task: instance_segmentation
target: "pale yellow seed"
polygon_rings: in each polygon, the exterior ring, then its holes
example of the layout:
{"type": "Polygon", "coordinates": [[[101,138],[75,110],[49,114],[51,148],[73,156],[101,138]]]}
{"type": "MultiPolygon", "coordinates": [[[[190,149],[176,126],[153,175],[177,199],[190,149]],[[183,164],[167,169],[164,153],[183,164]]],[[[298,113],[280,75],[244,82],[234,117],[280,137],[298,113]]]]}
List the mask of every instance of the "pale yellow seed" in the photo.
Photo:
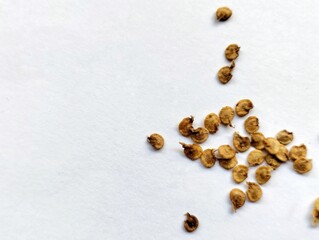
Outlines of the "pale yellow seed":
{"type": "Polygon", "coordinates": [[[265,158],[265,160],[269,166],[271,166],[274,170],[278,168],[281,164],[281,163],[274,155],[268,154],[265,158]]]}
{"type": "Polygon", "coordinates": [[[290,160],[295,161],[297,159],[302,158],[306,158],[307,152],[307,147],[303,144],[302,144],[298,146],[294,146],[290,149],[289,154],[289,159],[292,159],[290,160]]]}
{"type": "Polygon", "coordinates": [[[304,158],[300,158],[296,160],[295,160],[293,164],[294,170],[299,173],[302,174],[306,173],[312,170],[312,160],[304,158]]]}
{"type": "Polygon", "coordinates": [[[220,110],[219,115],[220,121],[223,125],[228,126],[232,126],[232,121],[234,117],[235,113],[233,109],[231,107],[227,106],[225,107],[224,107],[220,110]]]}
{"type": "Polygon", "coordinates": [[[234,212],[235,211],[244,205],[246,200],[246,196],[244,192],[241,190],[237,188],[233,188],[235,189],[232,189],[229,196],[230,196],[230,200],[232,204],[232,208],[234,212]]]}
{"type": "Polygon", "coordinates": [[[236,151],[228,145],[221,145],[218,149],[218,158],[223,159],[231,159],[235,157],[236,151]]]}
{"type": "Polygon", "coordinates": [[[281,144],[280,145],[279,151],[275,154],[275,155],[277,159],[283,162],[287,162],[289,159],[288,154],[288,150],[285,145],[281,144]]]}
{"type": "Polygon", "coordinates": [[[211,113],[207,115],[204,121],[204,125],[206,129],[208,129],[209,132],[212,133],[212,134],[217,132],[220,124],[220,120],[218,116],[214,113],[211,113]]]}
{"type": "Polygon", "coordinates": [[[252,116],[248,117],[245,121],[244,125],[245,129],[248,133],[253,133],[258,131],[259,127],[259,121],[257,117],[255,116],[252,116]]]}
{"type": "Polygon", "coordinates": [[[205,168],[210,168],[214,166],[216,161],[216,158],[214,154],[214,149],[207,149],[205,150],[204,150],[200,157],[200,160],[203,166],[207,167],[205,168]]]}
{"type": "Polygon", "coordinates": [[[271,154],[275,154],[279,152],[281,144],[280,143],[277,139],[269,137],[265,139],[264,142],[265,147],[266,151],[271,154]]]}
{"type": "Polygon", "coordinates": [[[265,156],[263,152],[260,150],[254,150],[250,152],[247,158],[249,166],[256,166],[261,164],[265,160],[265,156]]]}
{"type": "Polygon", "coordinates": [[[240,183],[244,181],[248,176],[248,174],[249,168],[245,165],[238,165],[234,167],[232,171],[232,175],[233,179],[236,183],[240,183]]]}
{"type": "Polygon", "coordinates": [[[255,174],[256,182],[257,180],[258,184],[262,185],[266,183],[271,177],[271,172],[273,171],[272,167],[268,166],[261,166],[257,168],[255,174]]]}
{"type": "Polygon", "coordinates": [[[238,163],[238,161],[236,157],[234,157],[230,159],[219,159],[219,165],[224,168],[224,169],[229,170],[235,167],[238,163]]]}
{"type": "Polygon", "coordinates": [[[248,188],[248,190],[246,192],[247,197],[249,201],[254,202],[256,202],[261,199],[261,198],[263,194],[261,187],[257,184],[252,182],[247,182],[248,188]]]}
{"type": "Polygon", "coordinates": [[[243,99],[239,101],[236,105],[235,110],[236,114],[240,117],[246,116],[254,106],[252,102],[250,101],[252,100],[247,99],[243,99]]]}
{"type": "Polygon", "coordinates": [[[236,59],[239,55],[239,53],[240,47],[236,44],[231,44],[226,48],[225,52],[225,56],[227,60],[232,61],[236,59]]]}
{"type": "Polygon", "coordinates": [[[251,144],[250,141],[249,137],[244,137],[239,134],[240,133],[235,132],[233,136],[233,145],[237,151],[242,152],[243,152],[247,151],[250,147],[251,144]]]}
{"type": "Polygon", "coordinates": [[[291,141],[292,143],[293,137],[294,139],[293,133],[286,130],[281,130],[283,131],[278,132],[276,136],[277,140],[282,144],[286,145],[290,143],[291,141]]]}
{"type": "Polygon", "coordinates": [[[256,148],[256,149],[261,150],[265,148],[264,142],[265,138],[263,134],[259,132],[254,132],[256,133],[251,133],[251,145],[256,148]]]}

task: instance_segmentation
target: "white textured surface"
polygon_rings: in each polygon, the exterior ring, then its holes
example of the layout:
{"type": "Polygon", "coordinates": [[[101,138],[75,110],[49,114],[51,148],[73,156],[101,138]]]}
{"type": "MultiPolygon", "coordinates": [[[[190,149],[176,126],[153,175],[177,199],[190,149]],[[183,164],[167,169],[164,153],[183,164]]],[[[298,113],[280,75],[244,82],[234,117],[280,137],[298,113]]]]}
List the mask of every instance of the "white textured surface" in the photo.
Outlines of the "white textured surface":
{"type": "MultiPolygon", "coordinates": [[[[85,240],[220,239],[266,240],[271,239],[318,239],[319,230],[311,227],[310,214],[313,200],[319,195],[319,167],[318,82],[319,2],[314,0],[262,1],[163,0],[159,1],[135,0],[49,0],[45,1],[1,0],[0,20],[0,236],[1,240],[85,240]],[[258,204],[248,203],[235,214],[231,213],[228,195],[231,188],[238,186],[231,181],[231,173],[217,166],[206,170],[198,163],[185,159],[177,142],[188,141],[177,133],[176,126],[183,117],[193,114],[197,125],[201,125],[206,113],[217,112],[223,105],[234,105],[240,98],[251,98],[256,106],[252,113],[260,118],[261,131],[271,137],[284,127],[295,133],[295,144],[305,143],[309,149],[309,157],[314,159],[314,170],[305,176],[293,173],[291,162],[277,170],[268,184],[263,187],[264,196],[258,204]],[[234,41],[242,47],[232,81],[226,86],[221,86],[216,79],[217,70],[226,64],[223,54],[225,47],[234,41]],[[167,141],[163,151],[155,152],[145,143],[146,136],[153,132],[160,132],[167,141]],[[200,221],[200,228],[192,234],[186,234],[182,228],[185,211],[196,214],[200,221]],[[213,19],[215,9],[224,5],[230,6],[234,13],[229,22],[216,23],[213,19]]],[[[222,128],[203,145],[213,147],[230,142],[233,129],[222,128]]],[[[235,123],[239,131],[243,120],[236,118],[235,123]]],[[[246,162],[244,154],[239,157],[240,162],[246,162]]]]}

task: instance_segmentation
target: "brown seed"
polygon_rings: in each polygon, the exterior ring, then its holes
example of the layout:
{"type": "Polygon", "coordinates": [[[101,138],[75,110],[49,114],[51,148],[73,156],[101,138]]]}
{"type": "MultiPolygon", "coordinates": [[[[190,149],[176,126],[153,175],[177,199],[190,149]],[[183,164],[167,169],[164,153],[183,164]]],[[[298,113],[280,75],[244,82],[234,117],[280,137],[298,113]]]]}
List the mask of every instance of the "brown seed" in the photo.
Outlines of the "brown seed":
{"type": "Polygon", "coordinates": [[[292,143],[293,137],[294,139],[293,133],[286,130],[281,130],[283,131],[278,132],[276,136],[277,140],[282,144],[286,145],[290,143],[291,141],[292,143]]]}
{"type": "Polygon", "coordinates": [[[263,152],[260,150],[254,150],[249,153],[247,158],[249,166],[255,166],[259,165],[265,160],[265,156],[263,152]]]}
{"type": "Polygon", "coordinates": [[[206,128],[200,127],[196,129],[192,129],[190,130],[191,132],[191,139],[196,143],[202,143],[206,141],[209,135],[209,131],[206,128]]]}
{"type": "Polygon", "coordinates": [[[223,84],[227,84],[232,78],[232,72],[235,66],[235,63],[233,62],[232,61],[231,66],[225,66],[221,68],[218,72],[218,77],[219,81],[223,84]]]}
{"type": "Polygon", "coordinates": [[[214,154],[214,149],[207,149],[205,150],[204,150],[200,157],[200,160],[204,167],[209,168],[213,167],[216,161],[216,158],[214,154]]]}
{"type": "Polygon", "coordinates": [[[245,125],[245,130],[249,133],[253,133],[258,131],[259,127],[259,121],[257,117],[255,116],[251,116],[249,117],[245,120],[244,127],[245,125]]]}
{"type": "Polygon", "coordinates": [[[147,139],[147,140],[152,146],[155,150],[160,150],[164,145],[164,139],[160,134],[154,133],[155,134],[151,134],[147,139]]]}
{"type": "Polygon", "coordinates": [[[235,188],[231,190],[230,195],[230,200],[232,204],[232,208],[236,213],[236,210],[243,206],[244,205],[246,200],[246,196],[244,192],[241,190],[237,188],[235,188]]]}
{"type": "Polygon", "coordinates": [[[199,226],[199,222],[196,216],[192,215],[191,215],[188,213],[184,214],[186,215],[186,220],[184,222],[184,227],[187,232],[191,232],[195,231],[198,227],[199,226]]]}
{"type": "Polygon", "coordinates": [[[217,132],[220,124],[220,120],[218,116],[214,113],[211,113],[207,115],[204,121],[204,125],[206,129],[208,129],[209,132],[212,133],[212,134],[217,132]]]}
{"type": "Polygon", "coordinates": [[[226,56],[227,60],[232,61],[234,60],[239,56],[239,52],[240,48],[237,44],[231,44],[226,48],[225,53],[225,58],[226,56]]]}
{"type": "Polygon", "coordinates": [[[275,155],[277,159],[283,162],[287,162],[289,160],[288,155],[288,150],[285,145],[281,144],[280,145],[279,150],[275,155]]]}
{"type": "Polygon", "coordinates": [[[298,146],[293,146],[290,150],[289,155],[289,159],[293,160],[293,161],[300,158],[305,158],[307,154],[307,147],[303,144],[302,144],[298,146]]]}
{"type": "Polygon", "coordinates": [[[259,132],[254,132],[256,133],[251,133],[251,145],[256,148],[256,149],[261,150],[265,148],[264,142],[265,138],[263,134],[259,132]]]}
{"type": "Polygon", "coordinates": [[[196,144],[187,144],[180,142],[180,143],[184,149],[184,152],[185,156],[192,160],[196,160],[196,159],[200,158],[200,157],[202,153],[202,147],[199,145],[195,143],[196,144]]]}
{"type": "Polygon", "coordinates": [[[223,159],[231,159],[235,157],[236,151],[228,145],[221,145],[218,149],[218,158],[223,159]]]}
{"type": "Polygon", "coordinates": [[[224,21],[228,20],[231,16],[232,14],[232,10],[227,7],[221,7],[217,9],[216,13],[216,17],[218,21],[224,21]]]}
{"type": "Polygon", "coordinates": [[[273,168],[269,166],[262,166],[258,167],[255,173],[255,177],[257,182],[261,185],[265,184],[271,177],[271,173],[273,170],[273,168]]]}
{"type": "Polygon", "coordinates": [[[183,119],[182,120],[179,124],[179,131],[181,134],[182,135],[186,137],[190,136],[191,132],[190,130],[193,128],[194,117],[192,116],[188,117],[187,117],[183,119]]]}
{"type": "Polygon", "coordinates": [[[234,117],[235,114],[233,109],[231,107],[227,106],[225,107],[224,107],[220,110],[219,115],[220,121],[223,125],[228,126],[232,126],[232,121],[234,117]]]}
{"type": "Polygon", "coordinates": [[[248,176],[248,174],[249,168],[245,165],[237,165],[237,166],[233,168],[232,172],[232,176],[234,180],[236,183],[240,183],[244,181],[248,176]]]}
{"type": "Polygon", "coordinates": [[[250,110],[254,107],[253,102],[252,104],[251,100],[247,99],[243,99],[239,101],[236,105],[235,110],[236,114],[240,117],[242,117],[248,114],[250,110]]]}
{"type": "Polygon", "coordinates": [[[293,166],[296,172],[297,172],[301,174],[307,173],[308,172],[312,170],[312,160],[304,158],[300,158],[296,160],[295,160],[293,164],[293,166]]]}
{"type": "Polygon", "coordinates": [[[266,151],[271,154],[275,154],[279,152],[281,144],[280,143],[277,139],[269,137],[267,138],[265,138],[264,143],[266,151]]]}
{"type": "Polygon", "coordinates": [[[274,155],[268,154],[265,158],[265,160],[269,166],[271,166],[274,170],[278,168],[281,164],[281,162],[277,160],[277,159],[274,155]]]}
{"type": "Polygon", "coordinates": [[[237,164],[238,162],[236,157],[234,157],[230,159],[219,159],[219,165],[225,169],[228,170],[234,168],[237,164]]]}
{"type": "Polygon", "coordinates": [[[313,223],[314,225],[318,223],[319,221],[319,199],[318,197],[315,201],[314,205],[313,214],[312,212],[313,218],[313,223]]]}
{"type": "Polygon", "coordinates": [[[235,132],[233,136],[233,144],[236,150],[240,152],[244,152],[248,150],[249,149],[251,144],[250,141],[249,137],[244,137],[239,134],[240,133],[235,132]]]}
{"type": "Polygon", "coordinates": [[[249,201],[253,202],[257,202],[262,197],[263,193],[261,188],[258,184],[251,182],[247,182],[248,188],[248,190],[246,192],[247,197],[249,201]]]}

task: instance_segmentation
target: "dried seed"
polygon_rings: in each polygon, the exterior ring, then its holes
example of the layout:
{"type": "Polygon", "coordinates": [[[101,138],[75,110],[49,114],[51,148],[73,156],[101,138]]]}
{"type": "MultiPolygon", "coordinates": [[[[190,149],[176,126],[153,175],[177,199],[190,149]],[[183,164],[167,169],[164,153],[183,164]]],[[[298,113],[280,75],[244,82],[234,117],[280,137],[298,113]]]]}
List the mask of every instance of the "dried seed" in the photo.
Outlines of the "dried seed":
{"type": "Polygon", "coordinates": [[[318,223],[319,221],[319,199],[318,197],[315,201],[314,205],[313,214],[312,212],[313,218],[313,223],[314,225],[318,223]]]}
{"type": "Polygon", "coordinates": [[[273,170],[273,168],[269,166],[262,166],[258,167],[255,173],[255,177],[257,182],[258,182],[258,184],[262,185],[266,183],[271,177],[271,173],[273,170]]]}
{"type": "Polygon", "coordinates": [[[251,100],[247,99],[243,99],[239,101],[236,105],[235,110],[236,114],[240,117],[242,117],[248,114],[250,110],[254,107],[253,102],[252,104],[251,100]]]}
{"type": "Polygon", "coordinates": [[[200,127],[196,129],[192,129],[190,130],[191,132],[191,139],[196,143],[202,143],[206,141],[209,135],[209,131],[206,128],[200,127]]]}
{"type": "Polygon", "coordinates": [[[248,176],[248,174],[249,168],[245,165],[238,165],[234,167],[232,171],[232,176],[234,180],[236,183],[240,183],[244,181],[248,176]]]}
{"type": "Polygon", "coordinates": [[[302,144],[298,146],[293,146],[290,150],[289,155],[289,159],[293,160],[293,161],[300,158],[305,158],[307,154],[307,147],[303,144],[302,144]]]}
{"type": "Polygon", "coordinates": [[[248,188],[248,190],[246,192],[247,197],[249,201],[253,202],[257,202],[262,197],[263,193],[261,188],[258,184],[251,182],[247,182],[248,188]]]}
{"type": "Polygon", "coordinates": [[[218,158],[223,159],[231,159],[235,157],[236,151],[228,145],[221,145],[218,149],[218,158]]]}
{"type": "Polygon", "coordinates": [[[271,166],[274,170],[278,168],[281,164],[281,162],[277,160],[277,159],[274,155],[268,154],[265,158],[265,160],[269,166],[271,166]]]}
{"type": "Polygon", "coordinates": [[[206,129],[208,129],[209,132],[212,133],[212,134],[217,132],[220,124],[220,120],[218,116],[214,113],[211,113],[207,115],[204,121],[204,125],[206,129]]]}
{"type": "Polygon", "coordinates": [[[232,208],[236,213],[236,210],[243,206],[244,205],[246,200],[246,196],[244,192],[241,190],[237,188],[235,188],[231,190],[230,195],[230,200],[232,204],[232,208]]]}
{"type": "Polygon", "coordinates": [[[209,168],[213,167],[216,161],[216,158],[214,154],[214,149],[207,149],[205,150],[204,150],[200,157],[200,160],[204,167],[209,168]]]}
{"type": "Polygon", "coordinates": [[[244,137],[239,134],[240,133],[235,132],[233,136],[233,144],[236,150],[240,152],[244,152],[248,150],[249,149],[251,144],[250,141],[249,137],[244,137]]]}
{"type": "Polygon", "coordinates": [[[233,62],[232,61],[231,66],[225,66],[221,68],[218,72],[218,77],[219,81],[223,84],[227,84],[232,78],[232,72],[235,66],[235,63],[233,62]]]}
{"type": "Polygon", "coordinates": [[[184,222],[184,227],[187,232],[191,232],[195,231],[198,227],[199,226],[199,222],[196,216],[192,215],[191,215],[188,213],[184,214],[186,215],[186,220],[184,222]]]}
{"type": "Polygon", "coordinates": [[[277,140],[282,144],[286,145],[290,143],[291,141],[292,143],[293,137],[294,139],[293,133],[286,130],[281,130],[283,131],[278,132],[276,136],[277,140]]]}
{"type": "Polygon", "coordinates": [[[187,144],[180,142],[180,143],[184,149],[184,152],[185,156],[192,160],[196,160],[196,159],[200,158],[200,157],[202,153],[202,147],[199,145],[195,143],[196,144],[187,144]]]}
{"type": "Polygon", "coordinates": [[[187,117],[183,119],[182,120],[179,124],[179,131],[181,134],[182,135],[186,137],[190,136],[191,132],[190,130],[193,128],[194,117],[192,116],[188,117],[187,117]]]}
{"type": "Polygon", "coordinates": [[[288,150],[285,145],[281,144],[280,145],[279,150],[275,155],[277,159],[283,162],[287,162],[289,160],[288,155],[288,150]]]}
{"type": "Polygon", "coordinates": [[[235,114],[233,109],[231,107],[227,106],[225,107],[224,107],[220,110],[219,115],[220,121],[223,125],[228,126],[232,126],[232,123],[231,123],[233,119],[235,114]]]}
{"type": "Polygon", "coordinates": [[[256,149],[261,150],[265,148],[264,142],[265,138],[263,134],[259,132],[254,132],[256,133],[251,133],[251,145],[256,148],[256,149]]]}
{"type": "Polygon", "coordinates": [[[237,44],[231,44],[226,48],[225,53],[225,58],[226,56],[227,60],[232,61],[234,60],[239,56],[239,52],[240,48],[237,44]]]}
{"type": "Polygon", "coordinates": [[[164,145],[164,139],[160,134],[154,133],[155,134],[151,134],[147,139],[148,141],[155,150],[160,150],[164,145]]]}
{"type": "Polygon", "coordinates": [[[225,169],[228,170],[234,168],[237,164],[238,162],[236,157],[234,157],[230,159],[219,159],[219,165],[225,169]]]}
{"type": "Polygon", "coordinates": [[[216,17],[218,21],[224,21],[228,20],[231,16],[232,14],[232,10],[227,7],[221,7],[217,9],[216,13],[216,17]]]}
{"type": "Polygon", "coordinates": [[[264,141],[265,148],[267,152],[271,154],[275,154],[279,152],[280,148],[281,145],[277,139],[269,137],[270,138],[266,138],[264,141]]]}
{"type": "Polygon", "coordinates": [[[249,166],[255,166],[259,165],[265,160],[265,156],[263,152],[260,150],[254,150],[249,153],[247,158],[249,166]]]}
{"type": "Polygon", "coordinates": [[[259,121],[257,117],[255,116],[251,116],[249,117],[245,120],[244,127],[245,125],[245,130],[249,133],[253,133],[258,131],[259,127],[259,121]]]}
{"type": "Polygon", "coordinates": [[[312,170],[312,160],[304,158],[299,158],[294,161],[293,166],[295,170],[295,171],[301,174],[307,173],[308,172],[312,170]]]}

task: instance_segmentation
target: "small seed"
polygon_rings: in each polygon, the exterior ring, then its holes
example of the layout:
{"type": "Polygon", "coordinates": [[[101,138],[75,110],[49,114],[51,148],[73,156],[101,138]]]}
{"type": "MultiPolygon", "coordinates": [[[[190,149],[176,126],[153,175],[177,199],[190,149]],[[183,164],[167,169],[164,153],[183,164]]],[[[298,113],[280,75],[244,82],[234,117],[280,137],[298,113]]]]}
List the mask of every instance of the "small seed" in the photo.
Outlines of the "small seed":
{"type": "Polygon", "coordinates": [[[313,217],[313,223],[314,225],[318,223],[319,221],[319,198],[317,198],[314,205],[313,214],[312,213],[313,217]]]}
{"type": "Polygon", "coordinates": [[[220,121],[223,125],[228,126],[232,126],[232,121],[234,117],[235,113],[233,109],[231,107],[227,106],[225,107],[224,107],[220,110],[219,115],[220,121]]]}
{"type": "Polygon", "coordinates": [[[255,173],[255,177],[257,182],[258,182],[258,184],[262,185],[266,183],[271,177],[271,173],[273,170],[273,168],[269,166],[262,166],[258,167],[255,173]]]}
{"type": "Polygon", "coordinates": [[[220,120],[218,116],[214,113],[211,113],[207,115],[204,121],[204,125],[206,129],[208,129],[209,132],[212,133],[212,134],[217,132],[220,124],[220,120]]]}
{"type": "Polygon", "coordinates": [[[185,156],[192,160],[196,160],[196,159],[200,158],[200,157],[202,153],[202,147],[199,145],[195,143],[196,144],[187,144],[180,142],[180,143],[184,149],[184,152],[185,156]]]}
{"type": "Polygon", "coordinates": [[[230,200],[232,204],[232,208],[236,213],[236,210],[243,206],[244,205],[246,200],[246,196],[244,192],[241,190],[237,188],[235,188],[231,190],[230,195],[230,200]]]}
{"type": "Polygon", "coordinates": [[[254,107],[253,102],[252,104],[251,100],[247,99],[243,99],[239,101],[236,105],[235,110],[236,114],[240,117],[242,117],[248,114],[250,110],[254,107]]]}
{"type": "Polygon", "coordinates": [[[259,165],[265,160],[265,156],[263,152],[260,150],[254,150],[249,153],[247,158],[249,166],[255,166],[259,165]]]}
{"type": "Polygon", "coordinates": [[[179,124],[179,131],[181,134],[182,135],[186,137],[190,136],[191,132],[190,130],[193,128],[194,117],[192,116],[188,117],[187,117],[183,119],[182,120],[179,124]]]}
{"type": "Polygon", "coordinates": [[[240,48],[237,44],[231,44],[226,48],[225,53],[225,58],[226,56],[227,60],[232,61],[234,60],[239,56],[239,52],[240,48]]]}
{"type": "Polygon", "coordinates": [[[232,72],[235,66],[235,63],[233,62],[232,61],[231,66],[225,66],[221,68],[218,72],[218,77],[219,81],[223,84],[227,84],[232,78],[232,72]]]}
{"type": "Polygon", "coordinates": [[[277,159],[283,162],[287,162],[289,159],[288,154],[288,150],[285,145],[281,144],[280,145],[279,151],[275,154],[275,155],[277,159]]]}
{"type": "Polygon", "coordinates": [[[245,130],[249,133],[253,133],[258,131],[259,127],[259,121],[257,117],[255,116],[251,116],[249,117],[245,120],[244,127],[245,125],[245,130]]]}
{"type": "Polygon", "coordinates": [[[296,172],[297,172],[301,174],[307,173],[308,172],[312,170],[312,160],[304,158],[300,158],[296,160],[295,160],[293,164],[293,166],[296,172]]]}
{"type": "Polygon", "coordinates": [[[248,190],[246,192],[247,197],[249,201],[253,202],[257,202],[262,197],[263,193],[261,188],[258,184],[251,182],[247,182],[248,188],[248,190]]]}
{"type": "Polygon", "coordinates": [[[244,137],[239,134],[240,133],[235,132],[233,136],[233,144],[236,150],[240,152],[244,152],[248,150],[249,149],[251,145],[249,137],[244,137]]]}
{"type": "Polygon", "coordinates": [[[202,143],[206,141],[209,135],[209,131],[206,128],[200,127],[196,129],[191,129],[191,139],[196,143],[202,143]]]}
{"type": "Polygon", "coordinates": [[[264,144],[264,140],[265,138],[263,134],[259,132],[254,132],[256,133],[251,133],[251,145],[256,148],[256,149],[261,150],[265,148],[264,144]]]}
{"type": "Polygon", "coordinates": [[[232,10],[227,7],[221,7],[217,9],[216,13],[216,17],[218,21],[224,21],[228,20],[231,16],[232,14],[232,10]]]}
{"type": "Polygon", "coordinates": [[[279,152],[281,144],[280,143],[277,139],[269,137],[270,138],[265,138],[264,143],[266,151],[271,154],[275,154],[279,152]]]}
{"type": "Polygon", "coordinates": [[[228,170],[234,168],[237,164],[238,162],[236,157],[234,157],[230,159],[219,159],[219,165],[225,169],[228,170]]]}
{"type": "Polygon", "coordinates": [[[154,133],[155,134],[151,134],[147,139],[148,141],[155,150],[160,150],[164,145],[164,139],[160,134],[154,133]]]}
{"type": "Polygon", "coordinates": [[[184,227],[187,232],[191,232],[195,231],[198,227],[199,226],[199,222],[196,216],[192,215],[191,215],[188,213],[184,214],[186,215],[186,220],[184,222],[184,227]]]}
{"type": "Polygon", "coordinates": [[[221,145],[218,149],[218,156],[219,154],[218,158],[223,159],[231,159],[235,157],[236,151],[228,145],[221,145]]]}
{"type": "Polygon", "coordinates": [[[236,183],[240,183],[244,181],[248,176],[248,174],[249,168],[245,165],[237,165],[237,166],[233,168],[232,172],[232,176],[234,180],[236,183]]]}
{"type": "Polygon", "coordinates": [[[274,170],[278,168],[281,164],[281,162],[277,160],[277,159],[274,155],[268,154],[265,158],[265,160],[269,166],[271,166],[274,170]]]}
{"type": "Polygon", "coordinates": [[[303,144],[302,144],[298,146],[293,146],[290,150],[289,155],[289,159],[293,160],[293,161],[300,158],[305,158],[307,154],[307,147],[303,144]]]}
{"type": "Polygon", "coordinates": [[[286,145],[290,143],[291,141],[292,143],[293,137],[294,139],[293,133],[286,130],[281,130],[283,131],[278,132],[276,136],[277,140],[282,144],[286,145]]]}
{"type": "Polygon", "coordinates": [[[209,168],[213,167],[216,161],[216,158],[214,154],[214,149],[207,149],[205,150],[204,150],[200,157],[200,160],[204,167],[209,168]]]}

